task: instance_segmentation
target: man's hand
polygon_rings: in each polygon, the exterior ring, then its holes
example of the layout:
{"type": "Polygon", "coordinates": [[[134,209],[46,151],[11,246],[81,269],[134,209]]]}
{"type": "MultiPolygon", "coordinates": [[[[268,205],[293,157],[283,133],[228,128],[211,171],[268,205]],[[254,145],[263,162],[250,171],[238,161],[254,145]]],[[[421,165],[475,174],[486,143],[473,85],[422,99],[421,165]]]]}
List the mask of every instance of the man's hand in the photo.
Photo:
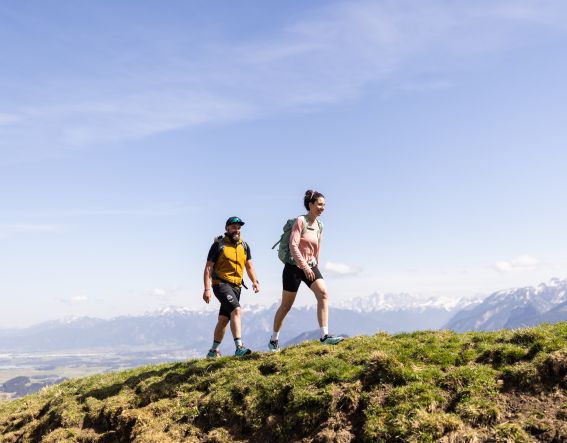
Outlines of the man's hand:
{"type": "Polygon", "coordinates": [[[204,273],[204,290],[203,295],[202,297],[205,302],[205,303],[209,304],[211,297],[211,291],[212,293],[211,284],[211,272],[215,263],[212,261],[207,261],[205,266],[204,273]]]}
{"type": "Polygon", "coordinates": [[[203,300],[208,304],[209,304],[211,297],[211,289],[205,289],[203,293],[203,300]]]}
{"type": "Polygon", "coordinates": [[[315,277],[315,273],[313,272],[311,268],[306,268],[308,269],[304,269],[304,271],[305,275],[309,282],[310,281],[314,281],[315,277]]]}
{"type": "Polygon", "coordinates": [[[259,282],[258,282],[254,268],[252,262],[252,260],[247,260],[245,264],[246,270],[249,278],[252,283],[252,287],[255,293],[258,293],[260,290],[259,282]]]}

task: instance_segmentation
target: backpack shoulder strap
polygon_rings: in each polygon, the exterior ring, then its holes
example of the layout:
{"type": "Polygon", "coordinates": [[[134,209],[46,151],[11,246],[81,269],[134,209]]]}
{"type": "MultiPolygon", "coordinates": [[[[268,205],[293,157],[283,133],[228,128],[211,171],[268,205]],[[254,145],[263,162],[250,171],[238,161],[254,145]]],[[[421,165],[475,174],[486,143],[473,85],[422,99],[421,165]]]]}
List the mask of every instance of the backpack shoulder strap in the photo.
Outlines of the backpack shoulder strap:
{"type": "MultiPolygon", "coordinates": [[[[323,223],[318,219],[317,218],[318,229],[317,236],[320,240],[323,229],[323,223]]],[[[303,219],[304,224],[301,234],[302,236],[307,228],[308,221],[307,223],[307,215],[303,215],[299,217],[302,217],[303,219]]]]}
{"type": "Polygon", "coordinates": [[[219,236],[214,238],[214,244],[217,244],[218,246],[219,254],[222,254],[224,250],[225,245],[224,236],[219,236]]]}
{"type": "Polygon", "coordinates": [[[317,219],[318,227],[319,228],[318,233],[318,239],[320,240],[323,230],[324,225],[323,224],[319,219],[317,219]]]}
{"type": "MultiPolygon", "coordinates": [[[[222,236],[216,236],[213,241],[213,245],[216,244],[218,245],[218,249],[219,259],[224,249],[224,237],[222,236]]],[[[214,278],[218,278],[218,273],[217,275],[216,269],[218,262],[219,261],[215,262],[215,263],[213,267],[212,276],[214,278]]]]}
{"type": "Polygon", "coordinates": [[[241,243],[245,252],[247,258],[248,258],[249,246],[244,240],[241,240],[241,243]]]}
{"type": "Polygon", "coordinates": [[[307,215],[301,215],[297,218],[302,218],[303,220],[303,227],[301,231],[301,236],[303,236],[303,235],[307,229],[308,222],[307,219],[307,215]]]}

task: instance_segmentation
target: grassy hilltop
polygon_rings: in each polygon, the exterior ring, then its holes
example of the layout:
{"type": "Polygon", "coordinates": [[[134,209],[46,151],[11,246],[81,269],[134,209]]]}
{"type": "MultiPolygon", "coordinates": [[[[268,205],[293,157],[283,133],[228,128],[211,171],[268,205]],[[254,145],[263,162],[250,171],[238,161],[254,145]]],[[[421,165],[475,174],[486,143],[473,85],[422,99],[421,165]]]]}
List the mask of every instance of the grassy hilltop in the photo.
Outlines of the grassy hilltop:
{"type": "Polygon", "coordinates": [[[456,334],[448,331],[427,331],[408,334],[364,336],[352,338],[335,347],[328,347],[312,342],[289,348],[278,354],[256,353],[241,359],[227,357],[212,361],[205,359],[137,368],[133,370],[72,380],[21,399],[0,405],[0,442],[154,442],[293,441],[316,442],[389,441],[500,442],[567,441],[567,322],[524,329],[493,332],[456,334]]]}

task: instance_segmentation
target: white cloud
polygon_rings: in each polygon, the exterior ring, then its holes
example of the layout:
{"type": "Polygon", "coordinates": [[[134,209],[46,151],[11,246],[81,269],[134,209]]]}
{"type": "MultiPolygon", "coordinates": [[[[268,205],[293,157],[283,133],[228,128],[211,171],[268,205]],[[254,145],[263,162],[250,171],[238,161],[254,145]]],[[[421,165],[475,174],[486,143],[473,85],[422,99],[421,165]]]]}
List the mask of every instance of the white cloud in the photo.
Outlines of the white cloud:
{"type": "MultiPolygon", "coordinates": [[[[47,209],[40,211],[21,212],[11,211],[0,211],[0,216],[23,217],[41,217],[45,218],[70,217],[99,216],[136,216],[145,217],[174,216],[191,212],[197,212],[201,209],[198,207],[173,202],[171,203],[164,203],[159,205],[136,208],[135,207],[127,208],[88,208],[66,209],[47,209]]],[[[18,226],[22,229],[27,226],[36,226],[40,227],[46,225],[9,225],[12,226],[18,226]]]]}
{"type": "MultiPolygon", "coordinates": [[[[199,125],[253,118],[291,108],[310,108],[338,103],[360,95],[373,84],[394,79],[398,89],[428,91],[451,87],[452,81],[445,76],[452,63],[461,69],[471,57],[532,43],[539,29],[544,29],[546,37],[550,28],[564,30],[567,7],[564,2],[509,1],[441,2],[424,0],[387,2],[363,1],[338,2],[316,9],[259,41],[244,42],[232,41],[202,42],[201,56],[188,60],[142,46],[129,49],[132,53],[120,60],[153,60],[154,69],[134,70],[124,61],[106,60],[106,70],[115,73],[117,85],[110,85],[84,72],[67,73],[63,83],[56,72],[44,72],[52,96],[62,97],[60,103],[38,101],[20,104],[15,110],[0,114],[0,124],[15,124],[0,136],[0,149],[20,160],[33,156],[53,155],[57,152],[105,143],[135,139],[167,131],[199,125]],[[425,71],[427,80],[420,78],[425,71]]],[[[170,48],[182,43],[165,31],[161,37],[170,48]]]]}
{"type": "Polygon", "coordinates": [[[171,299],[181,294],[182,289],[179,287],[167,288],[155,287],[145,292],[150,297],[162,300],[166,300],[171,299]]]}
{"type": "Polygon", "coordinates": [[[356,275],[360,272],[360,268],[346,264],[330,262],[326,262],[324,266],[324,271],[331,276],[336,277],[343,277],[356,275]]]}
{"type": "Polygon", "coordinates": [[[26,223],[17,223],[13,224],[0,224],[0,238],[5,238],[10,237],[17,234],[34,233],[39,232],[49,232],[57,230],[59,226],[51,225],[40,224],[26,223]]]}
{"type": "Polygon", "coordinates": [[[494,267],[495,270],[501,273],[524,272],[531,272],[540,269],[542,265],[541,261],[535,258],[528,255],[523,255],[508,261],[500,261],[495,264],[494,267]]]}
{"type": "Polygon", "coordinates": [[[167,292],[165,289],[161,288],[155,288],[151,290],[150,289],[149,294],[153,297],[155,297],[162,298],[167,296],[167,292]]]}
{"type": "Polygon", "coordinates": [[[71,302],[76,303],[82,303],[88,301],[88,297],[86,296],[76,296],[71,298],[71,302]]]}
{"type": "Polygon", "coordinates": [[[67,298],[60,298],[59,301],[64,304],[69,305],[76,305],[86,303],[89,299],[89,297],[85,295],[77,295],[79,296],[75,296],[67,298]]]}

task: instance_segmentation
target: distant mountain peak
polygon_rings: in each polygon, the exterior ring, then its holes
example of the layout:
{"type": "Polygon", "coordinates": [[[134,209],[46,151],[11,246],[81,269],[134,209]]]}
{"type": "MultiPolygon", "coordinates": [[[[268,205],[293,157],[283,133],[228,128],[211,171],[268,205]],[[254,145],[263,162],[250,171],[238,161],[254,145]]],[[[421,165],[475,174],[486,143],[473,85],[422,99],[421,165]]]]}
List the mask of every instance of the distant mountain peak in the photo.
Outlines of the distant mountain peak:
{"type": "Polygon", "coordinates": [[[493,305],[501,303],[504,300],[513,301],[517,303],[541,305],[541,309],[545,310],[547,306],[567,301],[567,280],[561,280],[557,278],[553,278],[547,283],[541,283],[535,287],[531,286],[516,288],[495,292],[486,298],[486,302],[493,305]]]}
{"type": "Polygon", "coordinates": [[[471,330],[494,330],[504,328],[515,328],[535,325],[551,319],[567,320],[562,310],[557,310],[550,319],[546,314],[567,303],[567,279],[552,278],[548,283],[541,283],[536,286],[530,286],[499,291],[495,292],[487,297],[484,301],[473,309],[466,312],[458,312],[445,327],[460,332],[471,330]]]}
{"type": "Polygon", "coordinates": [[[473,304],[477,304],[481,302],[482,298],[478,297],[459,298],[441,297],[426,297],[413,295],[406,293],[381,293],[375,292],[367,297],[356,297],[343,301],[339,304],[339,308],[353,310],[358,312],[379,311],[390,311],[407,310],[426,309],[430,308],[435,309],[443,309],[449,311],[462,308],[473,304]]]}
{"type": "Polygon", "coordinates": [[[152,311],[148,311],[143,314],[144,317],[151,317],[174,316],[183,316],[195,314],[204,314],[209,313],[217,309],[217,307],[210,305],[205,306],[201,306],[197,309],[193,307],[170,305],[168,306],[164,306],[152,311]]]}

